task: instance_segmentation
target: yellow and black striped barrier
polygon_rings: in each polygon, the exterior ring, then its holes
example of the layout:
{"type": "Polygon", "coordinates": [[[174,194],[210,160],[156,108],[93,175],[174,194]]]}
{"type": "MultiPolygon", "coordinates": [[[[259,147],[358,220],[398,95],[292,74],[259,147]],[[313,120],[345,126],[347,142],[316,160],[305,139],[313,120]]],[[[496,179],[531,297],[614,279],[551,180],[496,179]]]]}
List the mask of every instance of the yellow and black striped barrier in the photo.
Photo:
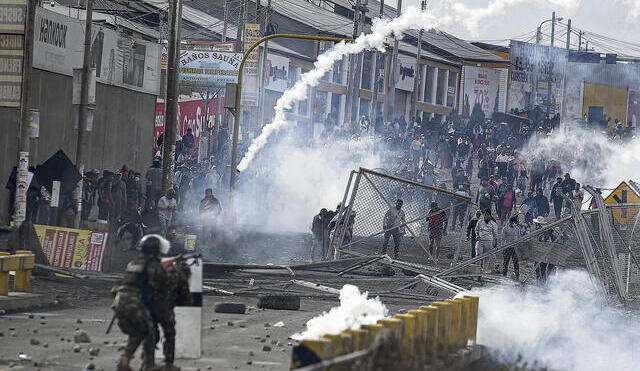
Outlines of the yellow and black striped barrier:
{"type": "Polygon", "coordinates": [[[28,292],[31,288],[31,272],[35,265],[35,255],[29,251],[18,250],[13,256],[6,252],[0,252],[0,296],[5,296],[9,295],[9,278],[10,272],[15,272],[13,292],[28,292]]]}
{"type": "Polygon", "coordinates": [[[374,325],[363,325],[358,329],[350,329],[336,335],[325,335],[317,340],[304,340],[293,349],[291,369],[315,369],[344,370],[349,369],[347,362],[352,362],[356,359],[366,360],[370,355],[376,341],[383,333],[391,334],[391,339],[396,342],[402,358],[405,362],[414,362],[444,357],[475,344],[477,336],[479,298],[475,296],[466,296],[456,299],[437,302],[392,317],[379,320],[374,325]]]}

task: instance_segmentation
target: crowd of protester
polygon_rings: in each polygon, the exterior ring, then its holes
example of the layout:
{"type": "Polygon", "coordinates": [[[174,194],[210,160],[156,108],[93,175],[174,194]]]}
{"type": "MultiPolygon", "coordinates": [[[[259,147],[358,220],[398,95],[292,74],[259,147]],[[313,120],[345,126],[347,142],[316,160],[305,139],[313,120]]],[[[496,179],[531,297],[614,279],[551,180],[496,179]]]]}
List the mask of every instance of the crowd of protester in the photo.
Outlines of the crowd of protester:
{"type": "MultiPolygon", "coordinates": [[[[475,107],[469,118],[461,118],[454,114],[444,120],[435,119],[423,122],[418,119],[407,122],[403,116],[392,122],[371,124],[366,115],[360,118],[356,127],[332,129],[331,120],[323,133],[324,137],[356,135],[376,136],[378,144],[385,144],[391,158],[385,169],[397,177],[452,191],[470,198],[474,208],[456,207],[451,200],[432,200],[426,221],[430,256],[438,262],[442,238],[448,229],[465,233],[470,244],[470,257],[487,252],[496,247],[499,241],[504,245],[534,230],[570,214],[570,207],[582,208],[587,201],[582,186],[568,172],[576,160],[571,153],[543,154],[528,150],[527,145],[533,140],[555,135],[560,128],[560,114],[546,116],[539,107],[531,111],[516,110],[496,118],[486,118],[479,107],[475,107]]],[[[387,254],[389,242],[393,240],[393,257],[400,258],[401,243],[407,229],[402,200],[398,199],[382,218],[384,233],[380,254],[387,254]]],[[[334,211],[322,210],[314,219],[312,230],[316,243],[325,252],[338,221],[339,208],[334,211]]],[[[635,137],[635,127],[631,124],[625,127],[618,122],[611,123],[609,118],[602,122],[597,122],[586,117],[576,125],[607,133],[611,141],[622,141],[635,137]]],[[[503,250],[502,269],[495,268],[506,277],[511,263],[516,280],[520,273],[518,257],[514,247],[503,250]]],[[[554,268],[551,264],[537,262],[536,277],[543,281],[554,268]]],[[[541,235],[539,242],[554,241],[553,231],[541,235]]],[[[482,269],[493,271],[494,264],[485,264],[486,259],[479,262],[482,269]]],[[[353,220],[349,228],[345,235],[353,235],[353,220]]],[[[590,207],[596,207],[592,201],[590,207]]]]}

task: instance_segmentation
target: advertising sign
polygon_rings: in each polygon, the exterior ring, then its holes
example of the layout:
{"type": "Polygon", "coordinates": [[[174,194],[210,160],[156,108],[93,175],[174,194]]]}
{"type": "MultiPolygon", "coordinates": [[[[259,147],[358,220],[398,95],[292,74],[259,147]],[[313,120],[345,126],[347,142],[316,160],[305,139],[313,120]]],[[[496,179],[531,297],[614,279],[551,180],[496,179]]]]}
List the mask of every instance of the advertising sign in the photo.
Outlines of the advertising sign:
{"type": "Polygon", "coordinates": [[[267,89],[279,92],[283,92],[288,88],[289,66],[289,58],[271,54],[267,56],[267,61],[265,67],[265,76],[264,87],[267,89]]]}
{"type": "Polygon", "coordinates": [[[13,34],[0,34],[0,106],[11,107],[20,107],[21,98],[22,70],[23,44],[24,39],[23,35],[13,34]]]}
{"type": "Polygon", "coordinates": [[[34,225],[35,229],[43,251],[51,266],[77,269],[101,272],[102,265],[102,261],[108,234],[105,232],[95,232],[88,230],[75,229],[42,225],[34,225]]]}
{"type": "MultiPolygon", "coordinates": [[[[246,23],[244,27],[244,46],[243,50],[246,52],[253,44],[259,40],[261,36],[260,29],[260,24],[250,23],[246,23]]],[[[258,52],[259,48],[255,48],[248,57],[245,63],[243,74],[244,73],[249,76],[256,76],[258,72],[258,68],[259,58],[258,52]]]]}
{"type": "MultiPolygon", "coordinates": [[[[160,69],[161,45],[159,44],[135,38],[108,28],[94,26],[92,32],[92,45],[91,49],[92,63],[96,70],[96,80],[101,83],[124,87],[134,90],[152,94],[159,94],[161,75],[160,69]]],[[[48,71],[66,75],[73,76],[73,69],[82,67],[84,38],[84,21],[59,14],[42,8],[37,8],[34,33],[34,67],[48,71]]]]}
{"type": "Polygon", "coordinates": [[[416,69],[415,60],[408,59],[402,58],[398,58],[399,63],[399,67],[397,70],[396,88],[401,90],[408,91],[413,91],[414,87],[414,81],[416,74],[416,69]]]}
{"type": "MultiPolygon", "coordinates": [[[[216,99],[211,99],[208,112],[209,114],[208,122],[205,118],[205,102],[199,98],[198,100],[184,101],[178,103],[178,123],[177,127],[178,135],[183,136],[190,127],[192,129],[196,145],[200,144],[200,137],[202,132],[207,121],[211,126],[215,122],[215,118],[217,103],[216,99]]],[[[154,128],[154,145],[159,136],[164,130],[165,107],[165,103],[156,103],[156,118],[154,128]]]]}
{"type": "Polygon", "coordinates": [[[233,83],[237,82],[237,76],[240,62],[242,58],[242,53],[207,51],[181,51],[179,61],[179,80],[181,84],[199,86],[217,86],[221,87],[228,83],[233,83]]]}
{"type": "Polygon", "coordinates": [[[544,110],[549,107],[550,114],[560,113],[564,82],[564,75],[567,63],[567,53],[565,49],[543,45],[539,45],[511,40],[510,59],[511,69],[509,99],[509,108],[516,108],[523,109],[530,106],[533,100],[537,106],[541,106],[544,110]]]}
{"type": "Polygon", "coordinates": [[[475,105],[480,104],[485,116],[490,117],[497,108],[498,100],[497,101],[500,83],[500,71],[492,68],[486,68],[467,66],[463,66],[463,72],[464,78],[462,92],[463,90],[463,101],[460,106],[461,114],[466,117],[470,115],[475,105]]]}
{"type": "Polygon", "coordinates": [[[26,13],[26,0],[5,0],[0,2],[0,33],[7,34],[24,34],[26,13]]]}

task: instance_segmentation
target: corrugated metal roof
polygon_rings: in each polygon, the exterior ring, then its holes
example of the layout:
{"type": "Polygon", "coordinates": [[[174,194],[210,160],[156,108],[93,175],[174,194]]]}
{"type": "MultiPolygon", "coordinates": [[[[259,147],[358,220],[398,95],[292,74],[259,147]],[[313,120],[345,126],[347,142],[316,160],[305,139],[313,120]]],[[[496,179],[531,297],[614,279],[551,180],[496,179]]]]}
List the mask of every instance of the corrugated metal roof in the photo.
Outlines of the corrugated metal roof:
{"type": "MultiPolygon", "coordinates": [[[[437,48],[442,50],[455,57],[461,59],[485,62],[504,62],[504,60],[484,50],[469,43],[444,32],[434,33],[423,32],[423,41],[432,45],[437,48]]],[[[368,6],[369,12],[366,14],[371,18],[376,18],[379,14],[380,2],[376,0],[368,0],[368,6]]],[[[353,6],[353,0],[327,0],[333,3],[351,10],[353,6]]],[[[384,12],[385,16],[392,18],[396,16],[397,12],[394,7],[389,6],[387,1],[384,12]]],[[[419,31],[415,30],[411,30],[405,33],[417,38],[419,31]]]]}
{"type": "MultiPolygon", "coordinates": [[[[197,25],[210,31],[218,35],[222,35],[223,29],[223,21],[200,10],[194,8],[188,5],[183,5],[182,15],[184,20],[197,25]]],[[[309,57],[287,47],[282,42],[272,41],[268,44],[270,50],[278,51],[286,54],[308,60],[310,60],[309,57]]],[[[168,0],[139,0],[142,2],[152,6],[158,9],[167,9],[168,4],[168,0]]],[[[234,41],[237,33],[237,27],[230,23],[227,26],[227,38],[234,41]]],[[[195,1],[191,1],[194,6],[199,4],[195,1]]]]}
{"type": "MultiPolygon", "coordinates": [[[[376,0],[369,0],[367,5],[368,9],[367,17],[374,18],[378,17],[380,12],[380,2],[376,0]]],[[[348,9],[352,10],[356,0],[326,0],[335,4],[348,9]]],[[[397,13],[396,8],[391,6],[386,2],[384,6],[384,12],[385,16],[390,17],[395,17],[397,13]]]]}
{"type": "MultiPolygon", "coordinates": [[[[353,36],[353,21],[329,10],[322,8],[303,0],[277,0],[270,3],[273,11],[287,17],[323,32],[350,37],[353,36]]],[[[269,0],[261,0],[261,6],[267,6],[269,0]]],[[[250,2],[255,3],[255,1],[250,2]]]]}
{"type": "MultiPolygon", "coordinates": [[[[434,61],[456,66],[460,66],[461,64],[433,53],[427,50],[422,49],[421,54],[421,58],[434,61]]],[[[417,54],[417,47],[408,43],[404,42],[399,42],[399,50],[402,52],[409,53],[416,57],[417,54]]]]}
{"type": "MultiPolygon", "coordinates": [[[[449,54],[454,57],[465,60],[481,62],[487,62],[504,63],[505,60],[493,54],[467,42],[445,32],[437,30],[424,31],[422,39],[426,43],[449,54]]],[[[411,30],[406,33],[416,38],[418,37],[419,31],[411,30]]]]}

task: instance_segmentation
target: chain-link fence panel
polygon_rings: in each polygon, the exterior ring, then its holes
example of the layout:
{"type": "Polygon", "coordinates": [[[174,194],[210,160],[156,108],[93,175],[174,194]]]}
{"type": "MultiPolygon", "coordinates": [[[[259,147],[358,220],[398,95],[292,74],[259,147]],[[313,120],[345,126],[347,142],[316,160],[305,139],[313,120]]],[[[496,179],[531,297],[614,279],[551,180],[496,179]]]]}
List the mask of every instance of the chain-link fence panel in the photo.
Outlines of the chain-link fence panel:
{"type": "Polygon", "coordinates": [[[381,173],[361,168],[355,179],[353,189],[342,208],[340,220],[347,223],[339,223],[332,237],[332,245],[337,252],[352,252],[369,255],[384,254],[403,260],[424,263],[445,257],[452,260],[458,251],[466,244],[465,235],[472,203],[470,197],[465,194],[459,194],[381,173]]]}
{"type": "Polygon", "coordinates": [[[608,206],[607,210],[611,220],[611,229],[615,246],[615,250],[617,258],[618,269],[621,275],[622,279],[623,290],[628,300],[640,300],[640,207],[636,206],[631,206],[621,205],[619,206],[608,206]]]}

